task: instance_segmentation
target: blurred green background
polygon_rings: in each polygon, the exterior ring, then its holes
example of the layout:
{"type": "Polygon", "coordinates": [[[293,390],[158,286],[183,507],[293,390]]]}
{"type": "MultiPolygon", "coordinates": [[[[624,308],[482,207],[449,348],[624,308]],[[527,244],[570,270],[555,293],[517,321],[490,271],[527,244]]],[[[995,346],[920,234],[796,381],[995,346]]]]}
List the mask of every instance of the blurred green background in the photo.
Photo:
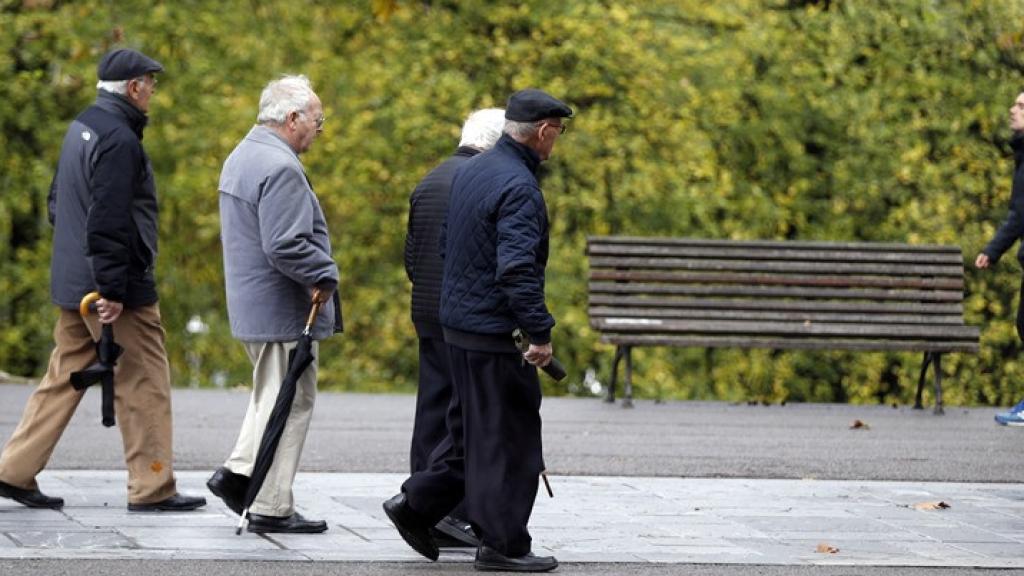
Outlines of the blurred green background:
{"type": "MultiPolygon", "coordinates": [[[[607,382],[612,348],[601,344],[587,324],[585,239],[588,234],[670,235],[709,238],[958,243],[968,264],[1005,216],[1012,166],[1006,110],[1024,86],[1024,4],[1018,0],[951,0],[801,1],[791,0],[483,1],[224,1],[0,0],[0,369],[21,376],[41,376],[49,353],[55,312],[48,297],[50,237],[44,203],[66,124],[95,98],[95,64],[105,51],[118,45],[139,48],[165,64],[144,141],[156,169],[161,206],[161,248],[157,272],[173,376],[177,385],[246,385],[250,364],[227,330],[215,190],[222,161],[254,122],[260,88],[282,72],[309,75],[325,106],[327,128],[303,161],[325,208],[341,278],[347,333],[322,345],[321,387],[365,391],[411,391],[415,388],[416,340],[408,315],[409,286],[401,266],[408,196],[421,177],[454,149],[464,115],[478,107],[500,106],[515,89],[538,86],[569,102],[578,112],[541,175],[553,226],[548,298],[557,320],[555,350],[571,373],[561,385],[544,378],[547,394],[590,393],[581,383],[588,366],[607,382]],[[185,325],[196,316],[209,330],[191,335],[185,325]]],[[[638,395],[688,399],[905,403],[911,398],[921,358],[916,354],[658,349],[636,352],[638,395]]],[[[952,354],[945,363],[949,404],[1009,404],[1024,394],[1024,369],[1012,321],[1021,270],[1010,253],[990,272],[967,271],[966,321],[983,327],[981,354],[952,354]]]]}

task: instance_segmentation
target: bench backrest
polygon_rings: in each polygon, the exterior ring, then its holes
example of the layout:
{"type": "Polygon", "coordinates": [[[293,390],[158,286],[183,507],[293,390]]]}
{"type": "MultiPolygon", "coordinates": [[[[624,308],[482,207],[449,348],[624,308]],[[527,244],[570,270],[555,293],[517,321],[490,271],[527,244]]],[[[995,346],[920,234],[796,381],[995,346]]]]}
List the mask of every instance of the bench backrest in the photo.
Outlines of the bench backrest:
{"type": "Polygon", "coordinates": [[[795,349],[910,350],[931,352],[978,351],[979,328],[963,325],[963,257],[958,246],[861,243],[720,240],[599,236],[588,238],[589,276],[589,313],[591,326],[602,333],[602,341],[616,344],[795,349]]]}

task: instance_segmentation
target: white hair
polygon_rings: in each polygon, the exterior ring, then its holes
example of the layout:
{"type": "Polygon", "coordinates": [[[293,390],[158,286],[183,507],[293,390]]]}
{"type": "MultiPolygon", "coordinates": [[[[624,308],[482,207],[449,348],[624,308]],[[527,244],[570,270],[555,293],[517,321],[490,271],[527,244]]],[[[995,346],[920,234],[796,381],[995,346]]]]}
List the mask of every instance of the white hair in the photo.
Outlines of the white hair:
{"type": "Polygon", "coordinates": [[[522,122],[506,120],[503,131],[518,140],[528,139],[536,134],[543,121],[529,122],[522,122]]]}
{"type": "Polygon", "coordinates": [[[492,148],[502,134],[505,122],[503,109],[497,108],[488,108],[475,111],[470,114],[463,125],[461,139],[459,146],[468,146],[482,150],[486,150],[492,148]]]}
{"type": "Polygon", "coordinates": [[[129,83],[135,80],[143,80],[146,76],[142,76],[132,79],[113,81],[99,80],[96,85],[97,89],[112,93],[123,95],[127,95],[129,83]]]}
{"type": "Polygon", "coordinates": [[[260,99],[257,123],[263,125],[267,124],[276,125],[283,124],[291,112],[304,112],[315,94],[308,78],[303,75],[284,75],[280,79],[272,81],[263,89],[260,99]]]}

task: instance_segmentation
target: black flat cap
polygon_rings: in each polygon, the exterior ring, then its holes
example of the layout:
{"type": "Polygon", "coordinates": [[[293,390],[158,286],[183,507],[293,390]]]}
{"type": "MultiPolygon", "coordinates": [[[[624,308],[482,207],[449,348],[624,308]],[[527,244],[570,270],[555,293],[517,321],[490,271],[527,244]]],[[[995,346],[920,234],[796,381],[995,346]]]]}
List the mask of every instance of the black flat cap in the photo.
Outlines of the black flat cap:
{"type": "Polygon", "coordinates": [[[97,71],[98,79],[104,81],[117,81],[133,79],[149,73],[162,72],[163,68],[160,63],[133,49],[116,49],[105,54],[98,64],[97,71]]]}
{"type": "Polygon", "coordinates": [[[538,89],[525,89],[515,93],[509,97],[505,112],[506,120],[521,122],[533,122],[548,118],[572,117],[573,113],[572,109],[564,103],[550,95],[538,89]]]}

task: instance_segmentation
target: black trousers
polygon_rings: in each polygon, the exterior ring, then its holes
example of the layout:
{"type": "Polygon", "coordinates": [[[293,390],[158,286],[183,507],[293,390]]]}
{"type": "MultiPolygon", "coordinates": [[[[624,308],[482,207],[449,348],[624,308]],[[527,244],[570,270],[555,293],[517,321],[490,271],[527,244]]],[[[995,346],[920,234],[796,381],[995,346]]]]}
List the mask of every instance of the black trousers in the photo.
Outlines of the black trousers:
{"type": "MultiPolygon", "coordinates": [[[[448,436],[449,418],[457,418],[461,423],[461,409],[458,401],[453,402],[454,390],[447,346],[441,338],[420,337],[419,342],[419,375],[416,408],[410,454],[411,474],[424,470],[428,467],[431,454],[448,436]]],[[[449,514],[460,519],[465,519],[465,511],[460,501],[449,514]]]]}
{"type": "Polygon", "coordinates": [[[538,489],[539,475],[544,468],[542,453],[540,413],[541,392],[536,368],[523,363],[520,353],[505,354],[473,351],[448,345],[455,391],[452,401],[460,404],[461,421],[449,421],[449,434],[432,454],[427,469],[413,474],[403,485],[410,506],[425,522],[436,523],[464,497],[467,519],[474,527],[484,544],[507,556],[518,557],[531,551],[531,539],[527,527],[538,489]]]}

